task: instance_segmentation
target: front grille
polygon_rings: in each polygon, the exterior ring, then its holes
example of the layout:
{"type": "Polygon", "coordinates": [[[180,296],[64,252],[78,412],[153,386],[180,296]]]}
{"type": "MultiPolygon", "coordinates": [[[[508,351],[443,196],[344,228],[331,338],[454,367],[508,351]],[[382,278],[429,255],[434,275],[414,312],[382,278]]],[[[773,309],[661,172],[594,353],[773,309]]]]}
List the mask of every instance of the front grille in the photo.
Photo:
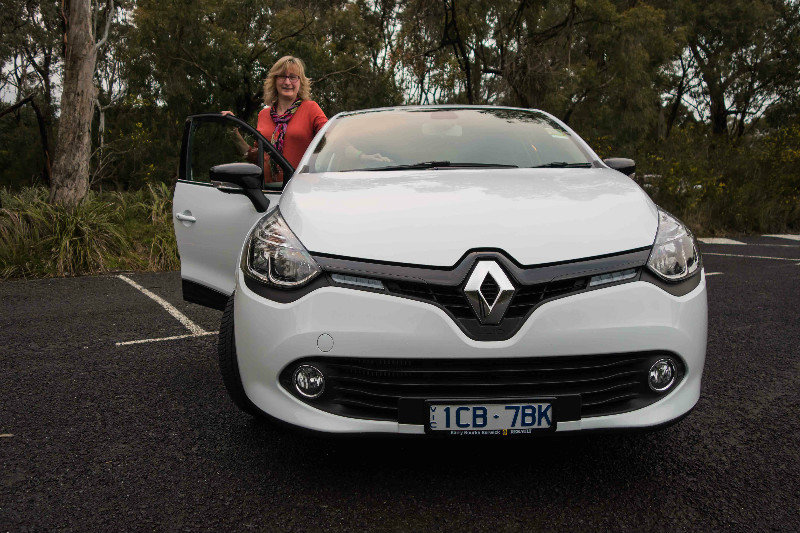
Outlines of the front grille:
{"type": "MultiPolygon", "coordinates": [[[[317,357],[299,361],[282,372],[281,381],[285,388],[294,393],[291,377],[296,366],[303,363],[313,363],[326,375],[326,391],[318,400],[300,399],[326,411],[350,417],[398,421],[398,403],[401,398],[413,400],[535,398],[580,395],[582,418],[624,412],[643,407],[661,397],[651,392],[646,383],[647,370],[656,359],[668,354],[657,352],[634,353],[555,357],[500,359],[400,359],[317,357]]],[[[679,379],[683,372],[680,368],[679,379]]]]}
{"type": "MultiPolygon", "coordinates": [[[[399,295],[415,298],[436,304],[445,309],[459,321],[472,320],[476,318],[461,286],[438,285],[429,283],[391,280],[382,280],[388,292],[399,295]]],[[[571,279],[518,287],[503,318],[522,318],[543,301],[563,296],[583,290],[588,287],[589,277],[580,277],[571,279]]],[[[493,279],[491,283],[486,283],[480,288],[488,302],[493,302],[499,292],[499,287],[493,279]]]]}

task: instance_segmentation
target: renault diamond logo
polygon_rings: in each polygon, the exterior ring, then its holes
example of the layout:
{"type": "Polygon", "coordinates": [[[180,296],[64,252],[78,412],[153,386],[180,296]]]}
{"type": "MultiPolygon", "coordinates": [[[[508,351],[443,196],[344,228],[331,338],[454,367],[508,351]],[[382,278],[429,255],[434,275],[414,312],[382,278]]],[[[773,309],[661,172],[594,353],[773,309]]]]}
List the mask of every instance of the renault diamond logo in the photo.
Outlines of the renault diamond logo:
{"type": "Polygon", "coordinates": [[[476,265],[465,286],[464,292],[476,315],[481,323],[495,325],[500,323],[510,303],[515,290],[513,285],[499,265],[494,261],[479,261],[476,265]]]}

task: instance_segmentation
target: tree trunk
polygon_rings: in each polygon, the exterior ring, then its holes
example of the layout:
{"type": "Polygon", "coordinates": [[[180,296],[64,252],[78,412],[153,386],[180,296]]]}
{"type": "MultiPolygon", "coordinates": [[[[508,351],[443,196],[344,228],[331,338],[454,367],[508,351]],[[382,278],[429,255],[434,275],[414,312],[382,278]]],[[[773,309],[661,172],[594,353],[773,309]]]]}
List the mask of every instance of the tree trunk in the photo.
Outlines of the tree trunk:
{"type": "Polygon", "coordinates": [[[716,135],[726,135],[728,132],[727,117],[728,119],[728,110],[725,104],[723,94],[716,94],[712,92],[710,96],[711,103],[710,108],[710,115],[712,126],[712,132],[716,135]]]}
{"type": "Polygon", "coordinates": [[[53,166],[50,198],[52,202],[75,207],[86,195],[89,188],[89,170],[91,151],[91,140],[90,131],[96,93],[93,79],[96,65],[97,50],[92,29],[91,0],[70,0],[69,7],[63,88],[61,104],[61,115],[58,130],[58,141],[53,166]]]}
{"type": "Polygon", "coordinates": [[[42,153],[43,151],[43,160],[42,179],[46,186],[50,187],[52,182],[51,177],[51,160],[50,149],[47,120],[34,100],[31,103],[36,116],[40,134],[42,153]]]}

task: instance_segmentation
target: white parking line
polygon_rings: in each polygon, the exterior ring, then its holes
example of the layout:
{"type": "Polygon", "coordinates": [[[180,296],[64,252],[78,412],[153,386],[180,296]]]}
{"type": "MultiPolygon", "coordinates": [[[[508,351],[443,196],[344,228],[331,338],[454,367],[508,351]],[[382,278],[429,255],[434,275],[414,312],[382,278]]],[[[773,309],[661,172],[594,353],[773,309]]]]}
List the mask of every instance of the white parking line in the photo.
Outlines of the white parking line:
{"type": "Polygon", "coordinates": [[[762,235],[765,237],[769,237],[787,239],[791,240],[800,241],[800,235],[788,234],[772,234],[770,235],[762,235]]]}
{"type": "Polygon", "coordinates": [[[167,337],[160,338],[142,339],[130,341],[118,342],[115,343],[116,346],[121,346],[145,343],[165,341],[176,340],[203,336],[214,335],[218,334],[217,330],[213,332],[208,332],[204,331],[203,333],[189,334],[167,337]]]}
{"type": "Polygon", "coordinates": [[[171,315],[183,324],[193,335],[197,336],[210,334],[192,321],[168,302],[125,276],[121,275],[117,275],[118,278],[124,281],[155,301],[160,305],[171,315]]]}
{"type": "Polygon", "coordinates": [[[711,276],[720,275],[724,274],[721,272],[709,272],[705,273],[705,275],[706,277],[711,276]]]}
{"type": "Polygon", "coordinates": [[[717,244],[740,245],[745,245],[745,243],[740,241],[735,240],[726,238],[699,238],[698,240],[706,244],[717,244]]]}
{"type": "Polygon", "coordinates": [[[745,258],[768,259],[774,260],[795,261],[800,261],[800,258],[771,257],[767,256],[755,256],[749,255],[729,254],[705,252],[701,255],[708,256],[717,256],[736,257],[745,258]]]}

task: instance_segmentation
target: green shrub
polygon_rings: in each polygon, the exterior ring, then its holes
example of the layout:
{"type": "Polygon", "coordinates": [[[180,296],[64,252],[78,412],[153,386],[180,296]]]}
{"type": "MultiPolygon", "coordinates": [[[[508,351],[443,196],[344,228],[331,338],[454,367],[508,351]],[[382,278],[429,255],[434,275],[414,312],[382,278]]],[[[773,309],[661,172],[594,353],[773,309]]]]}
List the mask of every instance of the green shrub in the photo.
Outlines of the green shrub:
{"type": "Polygon", "coordinates": [[[121,256],[127,251],[128,245],[120,229],[110,205],[93,197],[90,197],[73,209],[47,203],[42,192],[29,189],[14,197],[4,192],[0,212],[0,275],[5,278],[55,275],[66,276],[107,271],[111,258],[121,256]]]}
{"type": "Polygon", "coordinates": [[[686,222],[699,235],[742,233],[780,233],[800,230],[800,124],[768,133],[736,140],[710,136],[704,126],[696,125],[677,130],[666,140],[637,156],[637,175],[656,202],[686,222]]]}
{"type": "Polygon", "coordinates": [[[74,209],[48,204],[48,190],[41,188],[26,188],[14,193],[0,189],[0,278],[64,276],[98,273],[119,269],[130,270],[167,270],[179,268],[179,263],[171,216],[171,189],[162,183],[140,191],[96,195],[92,193],[74,209]]]}
{"type": "Polygon", "coordinates": [[[156,185],[149,184],[144,194],[144,199],[137,205],[147,214],[154,232],[149,251],[147,269],[156,271],[176,269],[180,267],[177,247],[172,220],[172,191],[164,182],[156,185]]]}

